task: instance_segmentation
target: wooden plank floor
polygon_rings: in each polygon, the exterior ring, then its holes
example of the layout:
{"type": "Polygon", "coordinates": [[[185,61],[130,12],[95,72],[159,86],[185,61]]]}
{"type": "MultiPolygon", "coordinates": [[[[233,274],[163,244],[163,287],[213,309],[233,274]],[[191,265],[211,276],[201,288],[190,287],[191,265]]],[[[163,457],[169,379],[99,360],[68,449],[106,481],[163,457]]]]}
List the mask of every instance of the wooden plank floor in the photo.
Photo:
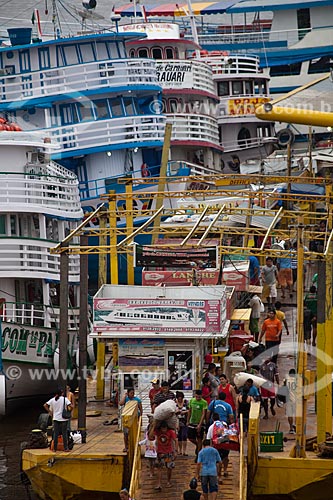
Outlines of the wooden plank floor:
{"type": "MultiPolygon", "coordinates": [[[[141,479],[141,488],[138,500],[180,500],[183,498],[182,493],[189,488],[189,482],[195,474],[196,469],[194,450],[189,442],[189,456],[185,457],[181,456],[177,457],[175,468],[172,473],[172,487],[166,489],[166,478],[162,478],[162,492],[157,492],[153,489],[156,485],[156,476],[150,479],[148,465],[144,458],[142,462],[141,479]]],[[[218,500],[234,500],[237,496],[239,489],[239,453],[231,451],[229,457],[228,477],[223,479],[223,484],[219,486],[218,500]]],[[[199,482],[198,491],[202,491],[199,482]]]]}

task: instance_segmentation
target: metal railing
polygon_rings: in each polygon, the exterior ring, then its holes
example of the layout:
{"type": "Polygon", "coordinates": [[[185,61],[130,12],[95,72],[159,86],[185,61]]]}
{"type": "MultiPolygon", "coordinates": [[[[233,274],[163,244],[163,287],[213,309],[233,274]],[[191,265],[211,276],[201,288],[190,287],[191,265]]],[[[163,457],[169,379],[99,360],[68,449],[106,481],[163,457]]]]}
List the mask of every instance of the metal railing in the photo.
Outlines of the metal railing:
{"type": "MultiPolygon", "coordinates": [[[[0,317],[3,322],[13,323],[37,327],[59,328],[60,313],[60,309],[56,308],[51,305],[46,305],[23,302],[14,302],[6,301],[1,304],[0,311],[0,317]]],[[[69,330],[77,330],[78,328],[80,317],[80,308],[70,308],[68,312],[69,324],[69,330]]]]}
{"type": "MultiPolygon", "coordinates": [[[[4,278],[14,276],[20,276],[24,278],[39,278],[60,280],[60,256],[56,254],[50,254],[50,248],[54,246],[54,243],[47,240],[18,237],[5,237],[0,237],[0,278],[4,278]]],[[[80,282],[80,268],[79,255],[76,256],[70,256],[69,261],[69,280],[72,282],[80,282]]]]}
{"type": "Polygon", "coordinates": [[[140,482],[141,460],[141,449],[139,445],[140,438],[141,432],[141,421],[142,417],[140,417],[138,423],[137,433],[134,445],[135,445],[135,449],[132,464],[132,471],[131,475],[129,491],[130,497],[134,499],[137,498],[137,494],[140,488],[140,482]]]}
{"type": "Polygon", "coordinates": [[[3,103],[30,98],[38,98],[96,89],[100,90],[104,88],[108,91],[122,87],[126,87],[130,90],[137,85],[158,85],[155,60],[144,58],[140,59],[109,59],[96,62],[83,63],[67,66],[8,75],[0,77],[0,96],[3,103]]]}
{"type": "Polygon", "coordinates": [[[191,113],[173,114],[169,114],[167,115],[173,125],[172,130],[172,141],[204,141],[219,145],[219,136],[217,120],[209,116],[200,114],[196,114],[192,111],[191,113]]]}
{"type": "Polygon", "coordinates": [[[229,54],[227,63],[225,60],[227,57],[220,54],[215,54],[214,56],[214,51],[204,56],[202,56],[204,61],[208,63],[212,70],[214,75],[219,75],[224,74],[231,75],[229,74],[252,73],[260,74],[259,59],[257,56],[247,57],[241,55],[237,55],[229,54]],[[228,62],[230,58],[233,62],[228,62]]]}
{"type": "Polygon", "coordinates": [[[0,211],[8,210],[9,207],[14,207],[18,211],[21,209],[26,211],[28,206],[30,212],[47,213],[62,215],[68,215],[77,218],[82,217],[77,178],[69,175],[64,170],[61,176],[57,174],[58,168],[54,162],[49,170],[48,166],[31,163],[25,165],[25,173],[5,172],[0,172],[0,211]]]}
{"type": "Polygon", "coordinates": [[[89,121],[41,130],[46,134],[49,134],[55,142],[59,143],[61,152],[70,152],[74,151],[78,154],[88,148],[95,148],[101,146],[119,146],[119,144],[128,145],[140,143],[142,146],[146,143],[157,142],[162,145],[164,136],[165,120],[165,116],[149,114],[151,115],[130,116],[126,116],[95,121],[89,121]]]}

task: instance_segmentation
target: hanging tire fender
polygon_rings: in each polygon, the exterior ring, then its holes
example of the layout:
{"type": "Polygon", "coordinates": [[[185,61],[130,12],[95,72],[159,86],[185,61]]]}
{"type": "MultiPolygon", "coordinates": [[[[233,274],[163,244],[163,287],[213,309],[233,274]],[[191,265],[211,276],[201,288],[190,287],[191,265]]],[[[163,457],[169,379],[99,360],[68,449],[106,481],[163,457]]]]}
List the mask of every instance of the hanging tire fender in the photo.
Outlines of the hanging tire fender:
{"type": "Polygon", "coordinates": [[[289,144],[291,145],[293,144],[295,140],[295,136],[291,129],[285,128],[286,129],[281,129],[277,134],[278,147],[284,148],[288,146],[289,144]]]}

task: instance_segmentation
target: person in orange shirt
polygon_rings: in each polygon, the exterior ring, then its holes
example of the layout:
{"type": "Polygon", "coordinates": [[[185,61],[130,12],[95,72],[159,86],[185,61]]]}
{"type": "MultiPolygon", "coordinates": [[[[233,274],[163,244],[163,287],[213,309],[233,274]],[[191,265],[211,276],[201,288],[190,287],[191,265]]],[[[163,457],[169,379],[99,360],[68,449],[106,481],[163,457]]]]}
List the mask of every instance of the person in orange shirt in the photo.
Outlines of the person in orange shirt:
{"type": "Polygon", "coordinates": [[[261,332],[259,336],[259,344],[265,334],[265,340],[266,350],[269,351],[268,355],[276,365],[278,355],[279,345],[281,341],[282,329],[282,322],[276,317],[276,313],[275,309],[269,309],[268,313],[268,317],[263,323],[261,332]]]}

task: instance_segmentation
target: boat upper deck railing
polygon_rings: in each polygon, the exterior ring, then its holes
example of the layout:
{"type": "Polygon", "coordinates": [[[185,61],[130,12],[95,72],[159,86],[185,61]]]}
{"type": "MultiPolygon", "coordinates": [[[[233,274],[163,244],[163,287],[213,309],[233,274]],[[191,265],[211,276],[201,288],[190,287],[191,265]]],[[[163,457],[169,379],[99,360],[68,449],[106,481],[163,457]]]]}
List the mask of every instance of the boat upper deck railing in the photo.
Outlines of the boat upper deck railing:
{"type": "Polygon", "coordinates": [[[173,123],[171,141],[203,141],[218,145],[219,143],[219,136],[218,125],[216,119],[208,115],[196,114],[194,111],[190,113],[167,114],[168,118],[173,123]]]}
{"type": "MultiPolygon", "coordinates": [[[[240,32],[235,32],[225,31],[217,26],[216,29],[211,29],[205,33],[205,32],[198,33],[199,43],[200,45],[204,46],[208,44],[217,45],[228,45],[233,44],[241,46],[252,43],[260,44],[264,48],[271,51],[270,42],[275,42],[274,49],[278,46],[287,48],[302,40],[306,34],[316,29],[316,28],[281,30],[252,30],[240,32]]],[[[320,31],[326,29],[333,29],[330,27],[317,29],[319,37],[320,35],[320,31]]],[[[191,34],[185,34],[185,38],[193,39],[191,34]]]]}
{"type": "Polygon", "coordinates": [[[149,114],[149,115],[127,116],[73,124],[60,127],[56,127],[42,130],[46,134],[50,134],[53,140],[59,142],[61,153],[75,151],[76,155],[87,149],[102,147],[113,146],[117,147],[121,144],[126,145],[133,145],[156,142],[162,143],[164,136],[165,120],[165,116],[149,114]]]}
{"type": "Polygon", "coordinates": [[[247,139],[236,140],[232,141],[223,141],[222,143],[223,149],[225,153],[234,152],[239,152],[248,149],[258,147],[263,147],[268,144],[272,144],[276,143],[276,137],[251,137],[247,139]]]}
{"type": "MultiPolygon", "coordinates": [[[[0,317],[3,322],[14,323],[28,326],[54,328],[59,328],[60,314],[60,309],[51,305],[47,305],[23,302],[16,302],[4,301],[0,307],[0,317]]],[[[68,309],[69,329],[78,331],[78,328],[80,316],[80,309],[78,308],[69,307],[68,309]]]]}
{"type": "Polygon", "coordinates": [[[158,85],[155,60],[144,58],[140,59],[110,59],[102,61],[77,64],[73,65],[28,72],[7,75],[0,78],[0,96],[3,103],[28,99],[38,99],[76,92],[90,91],[95,89],[101,92],[102,88],[107,92],[126,87],[130,90],[136,86],[147,86],[158,85]]]}
{"type": "MultiPolygon", "coordinates": [[[[57,254],[51,254],[49,249],[55,246],[56,242],[40,238],[25,237],[19,236],[0,236],[0,278],[6,278],[14,276],[19,276],[22,278],[60,280],[60,256],[57,254]]],[[[79,255],[69,257],[69,278],[70,282],[80,282],[80,272],[79,255]]]]}
{"type": "Polygon", "coordinates": [[[214,55],[214,51],[205,58],[212,69],[214,76],[219,75],[226,75],[254,73],[259,76],[263,76],[260,69],[259,64],[259,58],[254,56],[253,57],[240,55],[236,54],[230,54],[230,56],[221,58],[221,55],[214,55]]]}
{"type": "Polygon", "coordinates": [[[25,173],[11,172],[0,172],[0,212],[10,210],[26,212],[45,213],[71,218],[78,218],[82,217],[82,212],[80,202],[78,187],[78,181],[75,175],[71,174],[65,169],[53,162],[49,165],[31,163],[27,163],[25,167],[25,173]],[[51,175],[53,170],[56,175],[51,175]]]}
{"type": "MultiPolygon", "coordinates": [[[[79,187],[81,199],[93,199],[98,197],[102,194],[105,194],[106,186],[108,190],[117,190],[119,176],[115,176],[113,177],[92,179],[92,180],[80,182],[79,187]]],[[[213,175],[217,172],[204,166],[188,162],[180,161],[169,161],[167,168],[167,176],[173,177],[195,175],[213,175]]],[[[149,176],[153,178],[158,176],[160,171],[160,165],[155,166],[147,165],[149,176]]],[[[131,172],[131,176],[141,178],[142,177],[141,168],[131,172]]],[[[129,174],[124,174],[124,176],[129,174]]]]}

